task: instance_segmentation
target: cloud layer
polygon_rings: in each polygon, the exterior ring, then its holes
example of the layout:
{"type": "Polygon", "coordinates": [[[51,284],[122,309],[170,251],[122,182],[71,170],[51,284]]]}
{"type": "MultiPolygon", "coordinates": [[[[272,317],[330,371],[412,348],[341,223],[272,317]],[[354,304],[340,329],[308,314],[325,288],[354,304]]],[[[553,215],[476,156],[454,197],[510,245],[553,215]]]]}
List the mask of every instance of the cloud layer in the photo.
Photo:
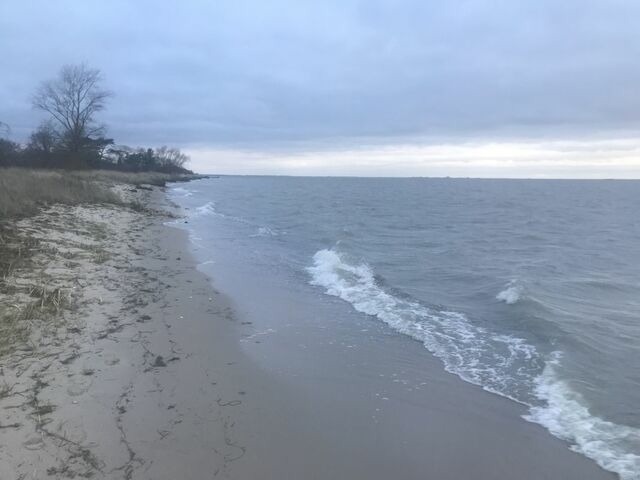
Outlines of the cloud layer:
{"type": "Polygon", "coordinates": [[[630,137],[640,129],[640,3],[620,0],[543,0],[520,2],[505,0],[306,1],[302,0],[153,2],[9,1],[0,4],[0,118],[11,125],[15,136],[22,139],[38,122],[39,114],[30,109],[29,97],[40,81],[53,76],[62,64],[86,61],[104,71],[108,87],[117,94],[102,118],[110,125],[110,134],[125,144],[172,144],[193,149],[240,149],[244,151],[321,151],[331,144],[347,150],[357,145],[454,144],[461,141],[510,142],[525,139],[577,139],[630,137]]]}

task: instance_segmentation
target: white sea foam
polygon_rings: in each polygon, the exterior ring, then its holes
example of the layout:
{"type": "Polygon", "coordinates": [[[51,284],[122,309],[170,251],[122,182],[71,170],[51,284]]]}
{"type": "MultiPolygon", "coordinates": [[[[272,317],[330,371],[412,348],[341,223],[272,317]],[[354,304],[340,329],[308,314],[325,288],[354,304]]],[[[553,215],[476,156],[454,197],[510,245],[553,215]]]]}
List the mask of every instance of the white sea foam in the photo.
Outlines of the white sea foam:
{"type": "Polygon", "coordinates": [[[249,236],[254,237],[271,237],[276,236],[279,234],[277,232],[268,227],[258,227],[258,232],[249,236]]]}
{"type": "Polygon", "coordinates": [[[523,339],[506,335],[492,335],[483,328],[472,324],[464,314],[458,312],[432,309],[418,303],[404,300],[389,294],[377,285],[372,270],[365,264],[353,264],[346,262],[340,254],[333,250],[321,250],[314,255],[314,265],[308,269],[312,276],[311,283],[325,288],[327,294],[339,297],[352,304],[357,311],[377,317],[398,331],[419,340],[433,353],[442,360],[446,369],[467,381],[481,386],[487,390],[509,397],[517,401],[523,401],[517,394],[523,385],[531,384],[536,375],[540,373],[540,360],[534,346],[527,344],[523,339]]]}
{"type": "Polygon", "coordinates": [[[513,280],[507,284],[505,289],[497,294],[496,299],[510,305],[517,303],[520,299],[523,292],[522,286],[518,284],[515,280],[513,280]]]}
{"type": "Polygon", "coordinates": [[[462,313],[437,310],[393,296],[378,286],[371,268],[365,264],[350,263],[339,253],[333,250],[320,250],[313,256],[314,265],[308,268],[312,284],[323,287],[327,294],[336,296],[350,303],[357,311],[377,317],[398,331],[421,341],[427,349],[442,360],[447,371],[456,374],[466,381],[479,385],[484,389],[530,406],[530,413],[524,418],[545,426],[552,434],[571,443],[572,449],[593,459],[605,469],[618,473],[623,480],[640,480],[640,456],[631,451],[640,445],[640,433],[638,429],[612,423],[592,415],[578,394],[571,389],[567,383],[560,380],[555,373],[559,360],[559,354],[554,355],[550,361],[545,362],[534,346],[522,339],[510,335],[494,334],[474,324],[462,313]]]}
{"type": "Polygon", "coordinates": [[[640,429],[613,423],[591,414],[580,394],[570,388],[569,383],[559,378],[557,371],[561,355],[556,354],[546,365],[542,375],[536,379],[535,392],[538,398],[544,401],[544,405],[532,407],[529,414],[525,418],[530,421],[538,423],[546,427],[552,434],[569,442],[573,450],[595,460],[602,468],[617,473],[622,480],[640,480],[640,455],[630,450],[635,447],[640,451],[640,429]]]}
{"type": "Polygon", "coordinates": [[[215,206],[213,202],[207,202],[207,203],[201,206],[196,208],[192,216],[218,215],[215,209],[215,206]]]}
{"type": "Polygon", "coordinates": [[[173,187],[172,189],[171,187],[171,192],[175,195],[177,195],[183,197],[188,197],[194,195],[191,191],[186,189],[182,187],[173,187]]]}
{"type": "MultiPolygon", "coordinates": [[[[256,225],[244,218],[231,215],[228,215],[218,212],[215,207],[215,202],[210,201],[203,205],[194,209],[190,217],[213,216],[227,220],[247,225],[252,227],[256,225]]],[[[276,235],[276,232],[266,227],[258,227],[258,235],[261,236],[276,235]]]]}

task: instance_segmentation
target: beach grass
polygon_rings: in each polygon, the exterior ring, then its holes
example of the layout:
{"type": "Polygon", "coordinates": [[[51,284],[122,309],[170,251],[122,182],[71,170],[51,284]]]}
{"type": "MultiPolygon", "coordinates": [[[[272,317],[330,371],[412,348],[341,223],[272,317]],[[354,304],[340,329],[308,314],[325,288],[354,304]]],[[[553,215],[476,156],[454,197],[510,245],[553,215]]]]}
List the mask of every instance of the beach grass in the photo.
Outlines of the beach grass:
{"type": "Polygon", "coordinates": [[[198,177],[198,175],[180,174],[171,174],[151,171],[147,172],[127,172],[111,170],[87,170],[85,171],[78,171],[72,172],[72,175],[80,179],[92,181],[119,183],[141,186],[142,185],[165,186],[167,182],[178,181],[182,181],[198,177]]]}
{"type": "Polygon", "coordinates": [[[0,168],[0,220],[8,218],[27,216],[36,212],[39,207],[57,203],[72,205],[95,203],[123,204],[121,198],[109,188],[109,184],[127,184],[135,186],[149,185],[163,186],[170,181],[179,181],[191,178],[187,175],[168,174],[156,172],[126,172],[103,170],[71,171],[16,168],[0,168]]]}
{"type": "MultiPolygon", "coordinates": [[[[51,244],[41,242],[37,237],[21,232],[16,223],[20,219],[32,216],[48,206],[56,204],[74,205],[105,204],[123,206],[143,211],[144,205],[127,201],[112,186],[119,184],[129,184],[132,189],[141,188],[145,185],[163,186],[168,181],[179,181],[185,177],[154,172],[80,171],[48,170],[19,168],[0,168],[0,297],[3,301],[0,307],[0,356],[14,350],[17,346],[25,344],[34,325],[40,327],[50,319],[57,317],[61,311],[71,307],[70,292],[58,285],[48,285],[44,283],[34,283],[34,279],[19,285],[15,282],[15,273],[34,270],[33,259],[35,255],[64,256],[67,252],[60,252],[51,244]]],[[[93,262],[99,264],[109,260],[109,253],[97,247],[85,247],[93,262]]],[[[97,223],[90,233],[92,238],[103,241],[106,234],[97,223]]]]}
{"type": "Polygon", "coordinates": [[[35,213],[39,207],[57,203],[74,205],[84,203],[121,203],[120,198],[106,187],[90,180],[86,176],[68,172],[14,168],[0,169],[0,219],[21,216],[25,216],[35,213]]]}

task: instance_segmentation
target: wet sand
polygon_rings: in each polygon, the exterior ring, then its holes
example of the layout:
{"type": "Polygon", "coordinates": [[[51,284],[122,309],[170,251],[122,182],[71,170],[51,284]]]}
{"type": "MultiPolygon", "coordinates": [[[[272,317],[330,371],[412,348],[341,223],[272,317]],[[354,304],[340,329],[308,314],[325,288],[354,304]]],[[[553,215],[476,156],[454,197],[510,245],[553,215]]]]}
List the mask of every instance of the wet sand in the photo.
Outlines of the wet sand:
{"type": "MultiPolygon", "coordinates": [[[[539,427],[521,420],[522,407],[472,386],[444,372],[438,362],[417,343],[395,334],[385,335],[383,342],[364,339],[351,349],[340,340],[340,318],[323,319],[323,312],[309,312],[303,300],[286,295],[286,289],[266,285],[263,279],[229,275],[223,289],[242,293],[230,298],[214,290],[220,286],[198,270],[185,232],[165,225],[166,216],[107,207],[60,208],[23,224],[46,237],[72,230],[77,237],[77,253],[42,258],[42,270],[61,279],[66,271],[77,308],[65,312],[54,328],[33,336],[30,346],[3,359],[1,383],[12,387],[0,400],[0,478],[204,479],[209,478],[248,479],[615,479],[539,427]],[[332,321],[336,329],[313,329],[319,320],[332,321]],[[102,225],[99,238],[91,234],[88,225],[102,225]]],[[[155,208],[169,208],[160,191],[142,193],[155,208]]],[[[333,305],[329,311],[333,316],[341,307],[333,305]]]]}

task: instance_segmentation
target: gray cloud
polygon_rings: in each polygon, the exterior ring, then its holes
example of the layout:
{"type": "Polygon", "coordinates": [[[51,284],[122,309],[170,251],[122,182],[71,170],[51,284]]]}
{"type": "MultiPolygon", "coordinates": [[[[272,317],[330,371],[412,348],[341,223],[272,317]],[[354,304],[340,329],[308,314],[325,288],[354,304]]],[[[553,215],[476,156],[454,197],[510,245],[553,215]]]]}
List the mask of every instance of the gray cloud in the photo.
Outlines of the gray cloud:
{"type": "Polygon", "coordinates": [[[466,139],[614,135],[638,131],[640,121],[640,3],[619,0],[439,1],[303,1],[299,0],[195,2],[119,1],[102,2],[5,0],[0,6],[0,118],[12,126],[14,136],[23,139],[41,118],[30,108],[29,97],[40,81],[53,76],[62,64],[86,61],[104,71],[108,87],[117,93],[102,118],[109,126],[111,135],[122,143],[260,149],[286,145],[372,142],[385,143],[410,138],[466,139]]]}

